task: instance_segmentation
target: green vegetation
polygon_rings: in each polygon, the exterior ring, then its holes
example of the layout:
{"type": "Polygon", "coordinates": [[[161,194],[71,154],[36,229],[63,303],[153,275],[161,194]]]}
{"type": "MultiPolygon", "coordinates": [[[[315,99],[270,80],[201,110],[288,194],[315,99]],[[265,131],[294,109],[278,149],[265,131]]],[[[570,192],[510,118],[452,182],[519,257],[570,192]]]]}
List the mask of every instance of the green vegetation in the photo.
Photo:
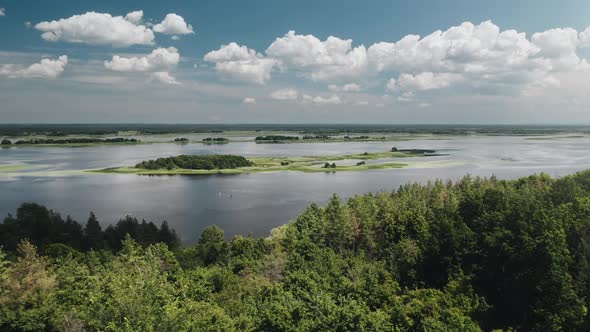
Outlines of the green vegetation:
{"type": "Polygon", "coordinates": [[[162,158],[142,162],[133,167],[118,167],[89,171],[96,173],[118,173],[148,175],[193,175],[216,174],[241,174],[263,172],[288,171],[315,172],[338,171],[355,171],[400,168],[407,164],[385,162],[369,165],[358,163],[354,166],[336,166],[334,161],[349,159],[372,160],[405,157],[417,157],[426,155],[423,151],[431,150],[409,150],[407,151],[385,152],[354,154],[335,156],[276,157],[255,157],[247,159],[241,156],[223,155],[208,155],[182,156],[162,158]],[[327,163],[332,162],[329,168],[320,166],[327,163]]]}
{"type": "Polygon", "coordinates": [[[122,138],[118,137],[116,138],[107,138],[103,139],[99,138],[79,138],[57,139],[42,139],[20,140],[13,143],[16,145],[56,145],[79,144],[93,144],[98,143],[102,144],[121,143],[139,143],[140,141],[136,139],[132,138],[122,138]]]}
{"type": "Polygon", "coordinates": [[[175,137],[174,142],[181,143],[188,143],[189,141],[189,139],[187,138],[176,138],[175,137]]]}
{"type": "Polygon", "coordinates": [[[208,137],[204,139],[203,138],[202,142],[207,143],[229,143],[229,139],[222,137],[208,137]]]}
{"type": "Polygon", "coordinates": [[[269,136],[259,136],[255,138],[255,142],[260,143],[279,143],[293,141],[298,141],[300,137],[296,136],[290,136],[276,135],[273,135],[269,136]]]}
{"type": "MultiPolygon", "coordinates": [[[[38,207],[25,207],[17,217],[7,217],[12,224],[23,223],[23,230],[15,238],[27,238],[8,250],[0,251],[0,330],[6,331],[349,331],[586,331],[590,329],[590,204],[590,171],[559,179],[536,175],[512,181],[466,177],[454,184],[438,181],[426,185],[408,184],[394,192],[356,196],[345,202],[334,196],[324,208],[313,204],[293,222],[277,229],[267,239],[237,236],[228,241],[216,226],[206,227],[195,246],[176,248],[161,244],[140,244],[129,235],[114,254],[105,250],[76,249],[55,231],[38,220],[53,217],[38,207]],[[56,234],[51,240],[44,240],[44,234],[56,234]]],[[[90,221],[81,233],[89,238],[93,227],[90,221]]]]}
{"type": "Polygon", "coordinates": [[[61,215],[40,205],[32,203],[25,203],[18,208],[15,217],[8,215],[0,225],[0,243],[5,250],[12,254],[17,250],[18,244],[22,239],[26,239],[32,244],[44,252],[57,248],[56,243],[77,251],[84,252],[92,250],[99,251],[103,250],[114,252],[121,250],[122,241],[128,235],[144,247],[158,243],[164,243],[171,249],[178,249],[180,241],[174,230],[170,229],[165,220],[159,228],[154,223],[143,220],[139,222],[135,217],[127,216],[103,230],[95,215],[91,212],[87,222],[84,226],[69,217],[64,220],[61,215]]]}
{"type": "Polygon", "coordinates": [[[169,170],[176,169],[204,170],[223,169],[232,169],[240,167],[244,167],[253,166],[252,162],[241,156],[229,155],[182,155],[174,157],[160,158],[154,160],[144,161],[136,165],[135,167],[141,169],[152,170],[165,169],[169,170]]]}

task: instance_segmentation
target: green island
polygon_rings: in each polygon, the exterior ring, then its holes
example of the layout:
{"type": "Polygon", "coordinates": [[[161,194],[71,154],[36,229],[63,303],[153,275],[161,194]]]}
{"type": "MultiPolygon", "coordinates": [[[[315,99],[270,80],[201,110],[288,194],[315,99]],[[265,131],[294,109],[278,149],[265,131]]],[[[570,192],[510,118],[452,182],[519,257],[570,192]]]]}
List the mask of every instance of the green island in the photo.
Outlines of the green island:
{"type": "Polygon", "coordinates": [[[393,151],[340,155],[289,157],[255,157],[245,158],[241,156],[227,155],[196,155],[190,156],[184,155],[144,161],[132,167],[126,166],[87,171],[95,173],[115,173],[149,175],[188,175],[211,174],[242,174],[264,172],[289,171],[314,172],[358,171],[402,168],[408,164],[386,161],[391,158],[416,157],[426,156],[433,150],[422,150],[418,149],[408,150],[398,150],[393,147],[393,151]],[[336,161],[356,161],[377,160],[386,160],[381,163],[368,164],[363,162],[358,162],[348,165],[337,165],[336,161]],[[330,162],[330,167],[325,167],[326,162],[330,162]]]}
{"type": "Polygon", "coordinates": [[[202,140],[203,143],[212,144],[222,144],[229,143],[229,139],[224,137],[208,137],[202,140]]]}
{"type": "Polygon", "coordinates": [[[39,146],[88,146],[104,144],[138,144],[142,142],[134,138],[125,138],[121,137],[109,138],[83,137],[81,138],[66,138],[62,139],[44,138],[38,138],[26,140],[15,140],[14,142],[8,139],[4,139],[0,142],[0,146],[4,147],[17,146],[28,146],[32,145],[39,146]]]}
{"type": "Polygon", "coordinates": [[[454,183],[439,180],[428,184],[407,184],[395,191],[358,195],[344,201],[335,195],[323,206],[313,204],[293,221],[273,230],[267,238],[238,235],[228,238],[218,226],[206,226],[194,242],[182,245],[176,232],[164,222],[159,224],[126,216],[114,224],[102,223],[92,212],[84,224],[33,203],[24,204],[0,223],[0,330],[5,331],[438,331],[588,331],[590,327],[590,171],[555,179],[543,174],[512,180],[465,177],[454,183]]]}

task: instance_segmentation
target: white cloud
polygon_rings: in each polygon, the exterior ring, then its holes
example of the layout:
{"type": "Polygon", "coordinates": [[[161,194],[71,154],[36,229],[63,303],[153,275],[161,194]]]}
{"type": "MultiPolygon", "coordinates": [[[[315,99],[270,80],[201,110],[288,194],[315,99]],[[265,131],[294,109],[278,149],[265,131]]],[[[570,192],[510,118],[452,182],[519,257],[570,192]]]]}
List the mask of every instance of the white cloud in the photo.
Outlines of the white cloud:
{"type": "Polygon", "coordinates": [[[415,95],[413,91],[407,91],[409,92],[404,92],[399,96],[398,96],[397,100],[401,102],[410,102],[415,100],[415,95]]]}
{"type": "Polygon", "coordinates": [[[583,47],[590,47],[590,26],[583,31],[579,33],[579,38],[580,46],[583,47]]]}
{"type": "Polygon", "coordinates": [[[254,104],[256,103],[256,99],[252,97],[247,97],[242,100],[243,105],[244,104],[254,104]]]}
{"type": "Polygon", "coordinates": [[[25,27],[28,29],[30,29],[32,27],[32,23],[28,21],[24,22],[25,27]]]}
{"type": "Polygon", "coordinates": [[[8,64],[0,65],[0,76],[11,78],[40,78],[55,79],[63,72],[68,62],[68,56],[63,55],[54,60],[50,59],[43,59],[38,63],[36,63],[24,68],[20,66],[12,64],[8,64]]]}
{"type": "Polygon", "coordinates": [[[297,90],[289,88],[285,88],[287,89],[282,89],[275,91],[270,94],[270,98],[272,99],[279,100],[294,100],[298,99],[299,95],[299,93],[297,90]]]}
{"type": "Polygon", "coordinates": [[[566,28],[564,29],[552,29],[542,32],[533,34],[531,38],[532,44],[539,48],[537,56],[541,57],[546,62],[550,62],[552,70],[565,70],[574,68],[580,63],[580,59],[575,52],[578,45],[578,35],[577,31],[571,28],[566,28]]]}
{"type": "MultiPolygon", "coordinates": [[[[500,31],[499,27],[489,21],[477,25],[467,22],[444,31],[437,31],[423,38],[414,34],[406,36],[396,43],[381,42],[368,47],[368,57],[371,68],[378,72],[399,72],[419,75],[428,72],[438,75],[459,75],[473,87],[490,91],[509,88],[522,89],[528,85],[549,76],[552,72],[574,70],[584,63],[580,60],[575,51],[579,43],[577,32],[570,28],[549,30],[534,34],[529,41],[525,34],[512,30],[500,31]]],[[[422,87],[438,88],[448,86],[446,79],[453,76],[439,76],[434,87],[427,82],[423,84],[412,75],[412,79],[406,81],[410,87],[414,82],[418,91],[422,87]]]]}
{"type": "Polygon", "coordinates": [[[404,91],[421,91],[445,88],[450,86],[452,83],[460,81],[462,79],[461,75],[448,73],[439,73],[426,72],[415,75],[407,74],[401,74],[397,80],[397,81],[390,80],[387,85],[387,89],[391,91],[396,91],[396,87],[404,91]]]}
{"type": "Polygon", "coordinates": [[[399,89],[399,87],[396,80],[393,78],[392,78],[387,82],[386,86],[386,90],[393,92],[397,92],[399,89]]]}
{"type": "Polygon", "coordinates": [[[104,66],[108,69],[115,71],[126,72],[141,72],[150,71],[168,68],[179,64],[180,56],[177,49],[173,47],[168,48],[159,48],[154,50],[148,55],[137,57],[122,57],[117,55],[113,56],[111,61],[105,61],[104,66]]]}
{"type": "Polygon", "coordinates": [[[264,84],[270,80],[273,68],[277,65],[277,61],[273,59],[265,58],[254,50],[237,44],[233,42],[229,44],[221,46],[219,50],[211,51],[204,56],[204,60],[210,62],[215,63],[216,70],[232,78],[259,84],[264,84]]]}
{"type": "Polygon", "coordinates": [[[348,39],[346,40],[331,36],[323,41],[312,35],[297,35],[294,31],[290,31],[282,37],[275,40],[266,50],[266,54],[280,61],[285,65],[303,71],[305,75],[313,80],[322,81],[342,80],[348,78],[357,77],[365,72],[367,65],[367,55],[366,48],[361,45],[352,49],[352,40],[348,39]]]}
{"type": "Polygon", "coordinates": [[[362,90],[361,86],[355,83],[347,83],[349,84],[339,85],[333,85],[333,84],[328,86],[329,90],[336,92],[357,92],[362,90]]]}
{"type": "Polygon", "coordinates": [[[336,95],[332,95],[328,97],[318,96],[312,96],[305,94],[302,97],[302,101],[305,103],[311,103],[323,105],[327,105],[329,104],[333,105],[342,104],[342,100],[336,95]]]}
{"type": "Polygon", "coordinates": [[[117,16],[112,16],[106,13],[89,12],[79,15],[75,15],[68,18],[58,20],[41,22],[35,25],[36,29],[43,32],[42,38],[50,42],[62,41],[76,43],[82,43],[96,45],[111,45],[115,47],[125,47],[133,45],[152,45],[154,42],[154,35],[151,29],[132,21],[138,18],[139,14],[138,12],[129,13],[127,17],[117,16]]]}
{"type": "Polygon", "coordinates": [[[128,13],[125,17],[125,19],[131,23],[135,24],[139,24],[142,20],[143,16],[143,11],[141,10],[137,11],[135,11],[128,13]]]}
{"type": "Polygon", "coordinates": [[[0,16],[5,16],[5,9],[4,8],[0,8],[0,16]]]}
{"type": "Polygon", "coordinates": [[[153,81],[158,82],[163,84],[174,85],[179,85],[180,83],[172,76],[167,72],[159,71],[161,72],[154,72],[150,74],[150,81],[153,81]]]}
{"type": "Polygon", "coordinates": [[[152,29],[156,32],[171,35],[177,35],[192,34],[194,33],[192,25],[186,23],[183,17],[173,13],[171,13],[166,15],[165,19],[160,23],[155,25],[152,29]]]}

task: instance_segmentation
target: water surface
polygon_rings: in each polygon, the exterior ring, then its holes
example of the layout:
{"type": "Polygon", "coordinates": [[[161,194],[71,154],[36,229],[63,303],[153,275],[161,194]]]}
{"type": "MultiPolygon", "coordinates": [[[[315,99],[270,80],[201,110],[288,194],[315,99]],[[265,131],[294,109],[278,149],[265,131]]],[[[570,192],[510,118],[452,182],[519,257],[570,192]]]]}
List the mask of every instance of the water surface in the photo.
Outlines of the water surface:
{"type": "Polygon", "coordinates": [[[31,167],[16,174],[0,174],[0,215],[12,214],[22,202],[37,202],[63,214],[69,214],[77,220],[84,222],[90,211],[94,211],[104,225],[115,222],[127,214],[158,223],[166,219],[186,243],[193,243],[200,232],[207,225],[215,224],[223,228],[228,236],[239,234],[267,235],[271,229],[292,220],[312,202],[324,203],[334,192],[344,198],[368,192],[391,191],[408,182],[424,182],[438,178],[455,180],[466,174],[484,176],[494,175],[508,179],[543,172],[553,176],[561,176],[590,168],[590,137],[561,137],[536,141],[524,136],[491,136],[475,135],[451,137],[447,139],[425,139],[397,142],[363,142],[284,144],[260,144],[245,142],[216,145],[190,144],[156,144],[103,146],[76,148],[21,147],[0,149],[0,165],[25,165],[31,167]],[[282,156],[335,155],[385,151],[394,146],[400,148],[415,148],[434,149],[449,155],[419,158],[399,158],[394,161],[410,163],[412,167],[405,169],[379,170],[358,172],[315,173],[282,172],[233,175],[187,176],[145,176],[118,174],[85,174],[75,171],[129,165],[148,159],[183,154],[231,153],[247,156],[282,156]]]}

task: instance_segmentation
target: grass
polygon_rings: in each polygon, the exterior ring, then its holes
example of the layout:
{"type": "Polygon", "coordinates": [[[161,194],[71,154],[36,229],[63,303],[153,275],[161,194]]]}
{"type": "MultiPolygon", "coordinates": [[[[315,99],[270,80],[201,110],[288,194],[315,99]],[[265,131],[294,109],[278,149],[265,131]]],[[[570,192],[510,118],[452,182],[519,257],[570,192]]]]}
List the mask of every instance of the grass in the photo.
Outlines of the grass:
{"type": "Polygon", "coordinates": [[[394,169],[404,167],[408,165],[403,163],[386,162],[374,164],[368,164],[336,166],[336,168],[324,168],[321,166],[328,162],[333,162],[341,160],[375,160],[392,158],[411,157],[419,157],[424,155],[420,153],[410,152],[377,152],[373,153],[351,154],[336,156],[314,156],[292,157],[253,157],[248,159],[254,163],[254,166],[231,169],[217,169],[207,170],[201,169],[197,170],[189,169],[166,169],[150,170],[132,167],[117,167],[98,170],[91,170],[88,172],[101,173],[134,174],[145,175],[195,175],[218,174],[241,174],[267,172],[292,171],[305,172],[321,172],[325,173],[341,171],[359,171],[385,169],[394,169]]]}
{"type": "Polygon", "coordinates": [[[0,165],[0,173],[13,173],[11,172],[21,171],[32,167],[24,165],[0,165]]]}

